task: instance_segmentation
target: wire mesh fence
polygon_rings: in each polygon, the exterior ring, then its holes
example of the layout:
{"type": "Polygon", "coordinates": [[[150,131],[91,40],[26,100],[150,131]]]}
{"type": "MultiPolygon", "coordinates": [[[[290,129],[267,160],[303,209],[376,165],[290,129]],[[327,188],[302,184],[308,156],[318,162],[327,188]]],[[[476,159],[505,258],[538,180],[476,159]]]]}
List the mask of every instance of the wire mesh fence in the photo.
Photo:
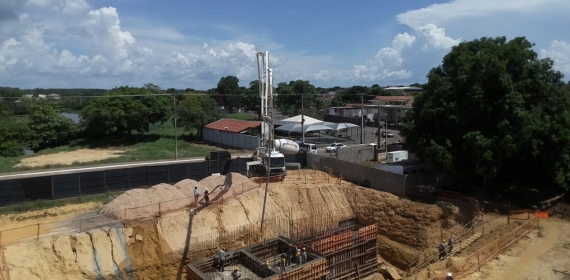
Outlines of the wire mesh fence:
{"type": "MultiPolygon", "coordinates": [[[[33,238],[39,239],[41,237],[56,233],[67,232],[79,232],[95,228],[119,223],[122,221],[157,217],[170,212],[178,211],[206,204],[203,195],[196,205],[193,197],[184,197],[177,199],[135,207],[127,208],[103,215],[95,214],[85,217],[47,223],[39,223],[6,230],[0,231],[0,245],[4,245],[33,238]]],[[[210,203],[223,203],[234,197],[259,186],[250,182],[233,185],[231,187],[215,190],[210,193],[210,203]]]]}
{"type": "Polygon", "coordinates": [[[444,272],[430,278],[430,280],[442,280],[446,279],[446,273],[450,272],[460,277],[470,274],[481,267],[484,263],[490,260],[496,256],[506,248],[527,234],[531,230],[538,225],[538,217],[531,217],[531,218],[513,230],[487,243],[487,245],[468,256],[459,263],[457,263],[450,267],[444,272]]]}

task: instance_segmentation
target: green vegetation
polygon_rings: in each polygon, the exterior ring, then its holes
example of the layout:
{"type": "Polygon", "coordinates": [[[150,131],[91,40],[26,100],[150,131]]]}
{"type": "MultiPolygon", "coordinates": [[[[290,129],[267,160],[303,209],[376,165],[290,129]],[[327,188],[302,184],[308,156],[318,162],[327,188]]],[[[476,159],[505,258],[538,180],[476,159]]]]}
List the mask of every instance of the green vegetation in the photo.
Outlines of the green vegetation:
{"type": "MultiPolygon", "coordinates": [[[[175,150],[174,127],[169,121],[162,124],[152,125],[148,133],[139,136],[132,141],[115,141],[83,139],[74,141],[67,145],[42,150],[30,156],[8,157],[0,157],[0,173],[40,169],[48,169],[70,167],[67,165],[49,165],[41,167],[29,167],[23,166],[15,167],[23,158],[41,155],[53,154],[61,152],[68,152],[86,148],[115,148],[120,150],[124,150],[120,157],[110,158],[104,160],[88,162],[75,162],[72,166],[81,166],[107,164],[113,164],[140,161],[147,161],[175,159],[175,150]]],[[[189,142],[188,140],[193,140],[195,136],[184,132],[182,128],[178,128],[178,158],[202,157],[208,155],[214,148],[204,145],[189,142]]]]}
{"type": "Polygon", "coordinates": [[[24,213],[32,211],[44,210],[46,209],[68,205],[85,203],[92,202],[100,202],[107,203],[117,196],[123,193],[125,191],[117,191],[115,192],[109,192],[101,194],[82,196],[78,197],[61,199],[53,200],[43,200],[27,201],[17,204],[7,206],[3,207],[0,207],[0,215],[15,214],[24,213]]]}
{"type": "Polygon", "coordinates": [[[253,114],[249,113],[245,113],[241,112],[243,113],[233,113],[227,114],[226,113],[225,118],[241,120],[257,120],[257,116],[253,114]]]}
{"type": "Polygon", "coordinates": [[[512,186],[523,187],[540,186],[541,191],[551,190],[556,192],[570,188],[570,95],[561,73],[553,69],[553,62],[549,59],[539,59],[531,43],[524,38],[516,38],[508,42],[505,37],[481,39],[462,43],[455,47],[443,59],[443,64],[429,71],[427,84],[422,95],[416,96],[413,108],[407,112],[401,132],[406,140],[405,144],[410,151],[416,153],[433,168],[444,174],[460,177],[486,186],[494,194],[512,186]]]}

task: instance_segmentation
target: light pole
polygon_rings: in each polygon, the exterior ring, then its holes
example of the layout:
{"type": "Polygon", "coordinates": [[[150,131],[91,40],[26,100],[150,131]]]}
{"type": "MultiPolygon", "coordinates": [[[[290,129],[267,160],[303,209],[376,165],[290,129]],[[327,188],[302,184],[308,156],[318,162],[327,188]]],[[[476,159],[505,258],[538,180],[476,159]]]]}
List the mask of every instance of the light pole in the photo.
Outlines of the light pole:
{"type": "Polygon", "coordinates": [[[218,150],[220,150],[220,146],[219,135],[219,130],[216,130],[217,139],[216,143],[217,141],[217,146],[218,150]]]}
{"type": "Polygon", "coordinates": [[[305,123],[304,114],[304,93],[302,93],[302,104],[301,117],[302,117],[301,121],[302,129],[302,140],[303,144],[305,142],[304,135],[304,121],[305,123]]]}
{"type": "MultiPolygon", "coordinates": [[[[224,137],[226,140],[227,142],[227,139],[228,135],[227,137],[228,127],[224,127],[225,131],[225,133],[224,137]]],[[[228,146],[227,144],[226,146],[228,146]]]]}
{"type": "Polygon", "coordinates": [[[361,131],[360,144],[363,144],[364,139],[364,120],[363,101],[363,92],[361,92],[361,112],[360,116],[361,120],[361,131]]]}
{"type": "Polygon", "coordinates": [[[176,98],[176,94],[173,94],[173,101],[174,119],[175,138],[175,159],[178,159],[178,153],[177,134],[177,109],[176,98]]]}

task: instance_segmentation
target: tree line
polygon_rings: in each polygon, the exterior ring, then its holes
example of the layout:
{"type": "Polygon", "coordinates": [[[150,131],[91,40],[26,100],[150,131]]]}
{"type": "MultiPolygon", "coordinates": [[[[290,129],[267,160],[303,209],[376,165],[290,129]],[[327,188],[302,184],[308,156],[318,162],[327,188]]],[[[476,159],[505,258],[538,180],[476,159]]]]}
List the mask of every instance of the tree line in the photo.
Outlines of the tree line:
{"type": "MultiPolygon", "coordinates": [[[[239,86],[239,79],[234,76],[221,77],[216,87],[205,91],[201,91],[188,88],[183,90],[172,88],[164,90],[153,84],[146,84],[142,87],[121,86],[110,90],[94,89],[39,89],[27,90],[5,87],[0,88],[0,156],[20,156],[27,147],[35,152],[45,149],[67,144],[74,140],[90,138],[116,140],[132,139],[133,133],[139,135],[148,132],[152,124],[162,123],[173,120],[173,114],[176,113],[178,125],[187,130],[195,130],[200,138],[204,126],[223,117],[221,107],[231,110],[239,108],[260,114],[259,81],[251,81],[248,87],[239,86]],[[81,123],[75,123],[60,114],[64,111],[77,112],[81,118],[81,123]],[[50,95],[54,93],[62,97],[58,100],[37,100],[40,94],[50,95]],[[35,98],[21,98],[29,93],[35,98]]],[[[319,111],[331,106],[331,101],[323,97],[331,91],[337,92],[332,103],[346,103],[353,102],[363,94],[367,99],[377,95],[386,95],[393,94],[376,85],[370,87],[356,86],[349,88],[319,88],[304,80],[279,83],[275,89],[274,105],[282,113],[289,116],[301,113],[312,116],[319,117],[319,111]]]]}

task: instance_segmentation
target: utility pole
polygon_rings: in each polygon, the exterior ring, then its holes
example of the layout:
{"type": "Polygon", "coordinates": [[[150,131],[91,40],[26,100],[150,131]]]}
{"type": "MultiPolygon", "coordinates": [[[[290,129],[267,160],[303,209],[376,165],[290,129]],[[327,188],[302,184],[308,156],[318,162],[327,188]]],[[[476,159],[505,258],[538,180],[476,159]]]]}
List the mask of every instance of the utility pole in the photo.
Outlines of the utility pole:
{"type": "Polygon", "coordinates": [[[304,135],[304,121],[305,123],[304,114],[304,93],[302,93],[302,108],[301,112],[302,120],[301,118],[302,132],[302,140],[303,144],[305,142],[304,135]]]}
{"type": "Polygon", "coordinates": [[[363,101],[363,93],[365,92],[361,92],[361,117],[360,115],[361,121],[361,131],[360,144],[363,144],[364,139],[364,128],[365,130],[364,124],[364,120],[363,101]]]}
{"type": "Polygon", "coordinates": [[[178,159],[178,152],[177,135],[177,110],[176,99],[176,95],[173,94],[173,102],[174,116],[174,120],[175,138],[175,159],[178,159]]]}

